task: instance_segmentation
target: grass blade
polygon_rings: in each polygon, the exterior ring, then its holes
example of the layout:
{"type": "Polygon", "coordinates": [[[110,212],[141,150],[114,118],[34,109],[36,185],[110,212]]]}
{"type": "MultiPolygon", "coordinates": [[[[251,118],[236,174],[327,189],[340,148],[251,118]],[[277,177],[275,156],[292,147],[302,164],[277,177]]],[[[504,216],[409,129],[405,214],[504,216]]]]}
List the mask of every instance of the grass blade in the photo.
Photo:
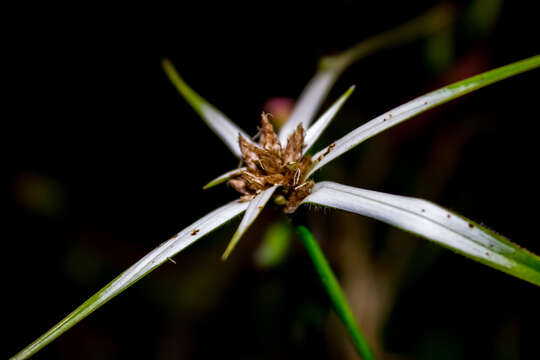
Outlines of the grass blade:
{"type": "Polygon", "coordinates": [[[532,57],[482,73],[478,75],[459,81],[417,98],[387,112],[377,117],[352,131],[342,138],[314,155],[313,158],[318,160],[314,166],[307,175],[308,176],[324,165],[360,144],[362,142],[383,131],[430,109],[491,84],[502,80],[536,68],[540,66],[540,54],[532,57]]]}
{"type": "Polygon", "coordinates": [[[245,232],[258,216],[278,186],[274,185],[258,194],[255,198],[250,201],[245,214],[240,223],[237,230],[234,234],[222,256],[222,260],[226,260],[242,236],[245,232]]]}
{"type": "Polygon", "coordinates": [[[250,137],[238,127],[229,119],[212,105],[204,99],[197,93],[183,80],[169,60],[166,59],[162,61],[162,67],[170,80],[179,92],[212,130],[220,137],[229,148],[238,158],[242,157],[238,143],[238,136],[240,134],[251,143],[250,137]]]}
{"type": "Polygon", "coordinates": [[[313,235],[305,226],[298,226],[297,231],[318,273],[329,296],[336,312],[346,328],[359,355],[365,360],[370,360],[375,359],[360,329],[356,323],[354,316],[337,280],[324,256],[313,235]]]}
{"type": "Polygon", "coordinates": [[[405,43],[433,33],[449,25],[453,20],[453,9],[445,4],[436,6],[422,15],[396,28],[368,39],[337,55],[322,58],[319,64],[319,70],[304,89],[297,102],[289,119],[279,131],[279,139],[282,144],[286,143],[288,135],[292,133],[301,122],[305,130],[309,128],[311,123],[320,106],[337,79],[348,66],[364,57],[381,50],[405,43]]]}
{"type": "Polygon", "coordinates": [[[60,322],[12,358],[12,360],[19,360],[28,358],[100,307],[148,274],[163,263],[194,242],[246,210],[248,204],[235,201],[227,204],[215,210],[197,221],[170,239],[160,245],[125,271],[76,309],[60,322]]]}
{"type": "Polygon", "coordinates": [[[313,192],[304,201],[351,212],[374,218],[437,243],[479,262],[534,284],[540,286],[540,257],[521,248],[504,237],[470,220],[430,202],[420,199],[394,195],[356,188],[331,182],[322,182],[315,185],[313,192]]]}

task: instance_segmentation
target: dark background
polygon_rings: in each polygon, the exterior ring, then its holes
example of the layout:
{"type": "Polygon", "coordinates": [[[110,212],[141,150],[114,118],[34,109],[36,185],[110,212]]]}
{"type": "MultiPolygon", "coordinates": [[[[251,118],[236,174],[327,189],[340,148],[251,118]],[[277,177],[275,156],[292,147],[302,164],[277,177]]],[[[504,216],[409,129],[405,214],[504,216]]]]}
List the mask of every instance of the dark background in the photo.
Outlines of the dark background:
{"type": "MultiPolygon", "coordinates": [[[[315,71],[318,57],[337,52],[419,15],[436,2],[336,1],[325,3],[272,1],[254,6],[209,3],[142,6],[32,7],[5,12],[4,53],[3,147],[8,216],[4,218],[4,289],[2,357],[13,355],[150,250],[209,211],[237,196],[227,187],[201,191],[206,182],[238,163],[171,86],[160,67],[161,58],[169,57],[189,84],[249,133],[254,135],[262,107],[273,96],[296,98],[315,71]]],[[[305,252],[295,237],[283,262],[273,267],[258,267],[253,256],[267,227],[280,216],[269,208],[243,239],[229,261],[222,263],[219,258],[234,230],[235,221],[176,256],[177,265],[167,263],[38,353],[36,359],[95,359],[318,358],[355,358],[305,252]]],[[[537,348],[540,290],[536,287],[373,221],[335,211],[316,211],[308,217],[345,288],[360,322],[381,358],[456,359],[533,359],[537,348]]],[[[372,139],[323,170],[318,177],[360,187],[429,199],[482,223],[536,253],[540,253],[534,199],[537,195],[538,96],[539,70],[499,83],[429,112],[372,139]]],[[[450,31],[376,54],[358,62],[344,73],[329,96],[330,102],[353,83],[357,89],[320,143],[325,145],[378,114],[437,87],[538,53],[537,11],[526,2],[504,1],[490,23],[489,14],[499,1],[455,1],[457,21],[450,31]]]]}

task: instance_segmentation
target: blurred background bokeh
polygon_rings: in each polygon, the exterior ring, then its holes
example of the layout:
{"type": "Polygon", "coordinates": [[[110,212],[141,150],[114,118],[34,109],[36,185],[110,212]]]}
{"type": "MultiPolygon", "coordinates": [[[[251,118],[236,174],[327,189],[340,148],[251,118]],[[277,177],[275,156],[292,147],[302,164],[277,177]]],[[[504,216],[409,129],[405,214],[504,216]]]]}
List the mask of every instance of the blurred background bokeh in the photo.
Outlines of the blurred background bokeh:
{"type": "MultiPolygon", "coordinates": [[[[13,355],[150,250],[209,211],[237,196],[231,188],[200,189],[208,180],[238,165],[234,158],[169,83],[160,67],[161,58],[170,58],[188,83],[249,133],[255,134],[262,108],[284,119],[298,94],[316,70],[317,60],[408,21],[438,3],[431,1],[401,2],[340,0],[325,2],[268,1],[254,6],[204,2],[178,2],[175,6],[73,7],[46,5],[18,10],[7,37],[3,126],[4,189],[9,214],[4,219],[4,289],[2,357],[13,355]]],[[[227,263],[219,260],[237,220],[206,237],[133,286],[37,354],[35,359],[299,359],[357,359],[305,252],[280,213],[269,207],[245,236],[227,263]]],[[[540,289],[376,221],[332,210],[311,209],[305,214],[340,280],[360,324],[380,359],[538,359],[540,289]]],[[[538,254],[540,249],[534,200],[538,195],[538,109],[540,74],[538,70],[509,79],[428,112],[370,140],[323,169],[316,177],[384,192],[426,198],[488,226],[538,254]]],[[[472,0],[447,2],[455,8],[455,23],[432,36],[377,53],[354,64],[340,77],[325,106],[354,83],[358,88],[318,144],[325,145],[382,112],[440,86],[538,53],[538,13],[533,1],[472,0]]]]}

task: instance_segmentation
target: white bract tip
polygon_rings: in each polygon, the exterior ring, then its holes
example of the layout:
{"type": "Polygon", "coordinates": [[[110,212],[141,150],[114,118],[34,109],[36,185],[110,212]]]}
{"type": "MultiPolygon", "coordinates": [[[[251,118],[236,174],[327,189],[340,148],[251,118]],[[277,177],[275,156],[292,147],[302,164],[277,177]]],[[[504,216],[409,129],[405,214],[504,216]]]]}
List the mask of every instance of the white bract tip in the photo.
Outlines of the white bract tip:
{"type": "Polygon", "coordinates": [[[355,86],[351,86],[341,97],[336,100],[332,106],[306,131],[304,142],[305,146],[303,152],[304,154],[311,148],[322,133],[333,119],[344,103],[349,97],[355,89],[355,86]]]}
{"type": "Polygon", "coordinates": [[[288,137],[296,128],[301,123],[305,129],[308,129],[313,119],[325,97],[334,83],[339,73],[336,69],[331,68],[319,72],[312,78],[301,94],[296,104],[290,117],[280,130],[278,136],[282,145],[286,143],[288,137]]]}
{"type": "Polygon", "coordinates": [[[258,216],[263,209],[265,205],[279,186],[275,185],[258,194],[257,196],[250,201],[245,214],[238,228],[230,242],[222,257],[223,260],[226,260],[242,236],[245,232],[258,216]]]}

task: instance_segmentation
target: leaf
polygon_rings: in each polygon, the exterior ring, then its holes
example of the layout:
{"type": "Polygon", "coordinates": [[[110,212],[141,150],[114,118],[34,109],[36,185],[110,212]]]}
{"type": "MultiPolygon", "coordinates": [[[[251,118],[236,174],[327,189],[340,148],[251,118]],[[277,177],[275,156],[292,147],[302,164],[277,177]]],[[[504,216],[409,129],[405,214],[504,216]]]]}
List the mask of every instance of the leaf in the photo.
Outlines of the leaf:
{"type": "Polygon", "coordinates": [[[289,119],[279,131],[279,139],[282,145],[286,143],[288,135],[292,133],[301,122],[304,129],[309,129],[310,125],[320,106],[337,79],[345,69],[353,63],[375,52],[414,40],[419,37],[431,34],[449,25],[453,20],[453,9],[444,3],[434,7],[422,15],[396,28],[368,39],[339,54],[322,58],[319,64],[319,69],[315,75],[309,82],[300,96],[289,119]]]}
{"type": "Polygon", "coordinates": [[[121,274],[80,306],[60,322],[39,338],[16,355],[11,359],[26,359],[55,339],[97,309],[132,285],[166,261],[197,240],[225,223],[246,210],[249,204],[233,201],[213,211],[186,228],[170,239],[160,245],[121,274]]]}
{"type": "Polygon", "coordinates": [[[413,117],[423,112],[449,101],[496,82],[532,69],[537,68],[540,64],[540,54],[502,67],[497,68],[449,85],[442,88],[419,97],[387,112],[377,117],[352,131],[345,136],[313,156],[316,162],[313,167],[306,176],[307,177],[324,165],[373,136],[387,129],[413,117]]]}
{"type": "Polygon", "coordinates": [[[258,194],[255,198],[250,201],[245,214],[241,221],[241,222],[229,243],[225,251],[222,256],[222,260],[226,260],[242,236],[245,232],[258,216],[263,209],[265,205],[272,195],[278,186],[274,185],[258,194]]]}
{"type": "Polygon", "coordinates": [[[315,238],[309,229],[303,226],[298,226],[297,231],[319,275],[337,314],[345,326],[358,353],[364,360],[374,360],[375,358],[362,332],[356,322],[354,315],[338,282],[322,251],[318,245],[315,238]]]}
{"type": "Polygon", "coordinates": [[[219,176],[205,185],[202,189],[208,189],[215,186],[220,184],[241,173],[248,168],[244,167],[241,167],[227,172],[219,176]]]}
{"type": "Polygon", "coordinates": [[[341,108],[344,103],[349,97],[356,87],[353,85],[339,98],[335,102],[307,131],[304,140],[305,147],[303,151],[304,154],[311,148],[322,133],[326,128],[337,113],[341,108]]]}
{"type": "Polygon", "coordinates": [[[540,257],[521,248],[504,237],[472,221],[428,201],[415,198],[394,195],[361,189],[330,182],[322,182],[315,185],[312,193],[303,202],[312,203],[343,210],[374,218],[399,228],[413,233],[453,250],[474,260],[540,286],[540,257]]]}
{"type": "Polygon", "coordinates": [[[248,135],[244,132],[223,114],[194,91],[180,76],[170,61],[166,59],[162,61],[163,68],[170,80],[180,93],[205,122],[225,143],[229,148],[238,158],[242,157],[238,143],[238,137],[240,133],[248,142],[253,143],[248,135]]]}

